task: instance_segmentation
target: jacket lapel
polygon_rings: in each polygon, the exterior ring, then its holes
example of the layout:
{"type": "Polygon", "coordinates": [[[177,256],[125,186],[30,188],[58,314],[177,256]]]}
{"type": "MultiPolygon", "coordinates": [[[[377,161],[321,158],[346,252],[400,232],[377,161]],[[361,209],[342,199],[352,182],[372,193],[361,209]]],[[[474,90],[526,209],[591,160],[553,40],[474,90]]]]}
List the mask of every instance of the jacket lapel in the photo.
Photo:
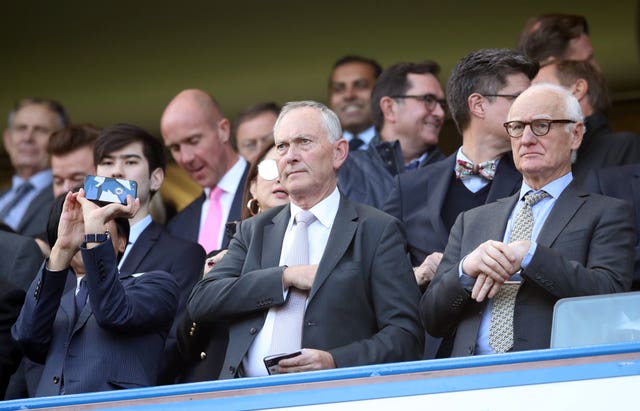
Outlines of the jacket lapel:
{"type": "Polygon", "coordinates": [[[263,229],[263,241],[262,248],[261,267],[274,267],[279,265],[280,257],[282,251],[283,241],[286,230],[290,217],[290,206],[286,205],[271,221],[271,223],[265,225],[263,229]]]}
{"type": "Polygon", "coordinates": [[[157,242],[161,232],[161,227],[152,221],[143,231],[134,244],[130,246],[133,247],[128,254],[122,266],[121,273],[133,273],[137,272],[143,260],[151,250],[157,242]]]}
{"type": "Polygon", "coordinates": [[[558,236],[564,229],[569,222],[586,201],[588,194],[581,193],[580,194],[572,182],[562,193],[557,200],[538,236],[536,242],[545,246],[550,247],[558,236]]]}
{"type": "Polygon", "coordinates": [[[506,197],[518,192],[522,182],[522,177],[519,171],[515,167],[511,152],[508,152],[503,155],[498,165],[495,177],[491,185],[487,198],[486,203],[494,202],[498,199],[506,197]]]}
{"type": "Polygon", "coordinates": [[[441,162],[443,164],[434,164],[429,167],[440,167],[444,177],[432,179],[433,183],[433,188],[426,201],[425,210],[432,210],[438,212],[429,212],[428,214],[431,221],[431,227],[437,230],[438,234],[436,236],[441,237],[446,239],[448,236],[448,232],[443,221],[441,216],[444,202],[448,191],[454,177],[453,169],[454,169],[456,158],[456,154],[454,153],[446,159],[441,162]]]}
{"type": "Polygon", "coordinates": [[[345,195],[341,194],[340,199],[340,203],[329,237],[326,247],[318,267],[315,280],[309,295],[309,301],[311,301],[318,290],[334,270],[340,260],[346,252],[355,234],[358,224],[358,216],[357,212],[345,195]]]}

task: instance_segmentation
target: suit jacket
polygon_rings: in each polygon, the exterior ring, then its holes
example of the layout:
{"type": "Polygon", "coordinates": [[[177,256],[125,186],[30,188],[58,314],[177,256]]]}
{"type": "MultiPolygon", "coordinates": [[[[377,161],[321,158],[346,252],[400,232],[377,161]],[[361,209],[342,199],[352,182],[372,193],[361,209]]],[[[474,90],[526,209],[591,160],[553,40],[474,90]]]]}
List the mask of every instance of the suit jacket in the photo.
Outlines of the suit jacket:
{"type": "MultiPolygon", "coordinates": [[[[455,177],[454,169],[456,160],[455,153],[445,159],[423,169],[398,175],[390,192],[383,210],[401,220],[406,228],[410,254],[414,266],[419,266],[430,253],[444,251],[450,233],[441,217],[442,211],[448,190],[455,177]]],[[[490,187],[486,202],[489,203],[518,192],[522,181],[522,177],[515,167],[510,153],[503,156],[497,167],[495,177],[490,187]]]]}
{"type": "Polygon", "coordinates": [[[155,271],[136,276],[118,273],[116,260],[112,245],[108,242],[91,249],[82,249],[89,294],[88,302],[79,314],[75,314],[75,274],[69,269],[59,272],[49,272],[44,264],[31,286],[19,317],[12,330],[12,335],[29,358],[37,362],[44,362],[44,369],[35,396],[45,396],[120,389],[155,385],[166,336],[178,305],[178,292],[175,278],[163,271],[155,271]]]}
{"type": "MultiPolygon", "coordinates": [[[[200,196],[173,217],[167,225],[167,229],[171,234],[197,243],[198,241],[201,214],[205,196],[203,192],[200,196]]],[[[228,216],[227,223],[240,220],[242,207],[243,207],[242,200],[244,187],[246,183],[246,179],[250,165],[247,163],[234,197],[230,211],[228,216]]],[[[220,249],[226,249],[230,240],[225,235],[220,249]]]]}
{"type": "MultiPolygon", "coordinates": [[[[516,297],[514,315],[514,351],[549,348],[551,325],[554,303],[560,298],[621,292],[630,288],[633,259],[634,232],[631,207],[626,202],[597,195],[581,193],[571,183],[558,198],[537,238],[537,248],[528,266],[521,271],[523,281],[516,297]]],[[[460,285],[458,269],[461,259],[486,240],[502,241],[509,216],[518,198],[519,193],[513,196],[461,213],[453,227],[442,261],[433,280],[421,300],[420,313],[428,332],[433,335],[447,337],[454,336],[452,356],[474,355],[481,318],[486,302],[478,303],[471,299],[470,293],[460,285]]]]}
{"type": "Polygon", "coordinates": [[[10,378],[16,369],[22,356],[11,337],[11,327],[15,322],[20,312],[25,296],[25,291],[19,288],[3,279],[0,279],[0,399],[3,398],[10,378]]]}
{"type": "Polygon", "coordinates": [[[629,132],[614,132],[610,129],[606,115],[602,113],[594,113],[585,119],[586,130],[583,139],[582,143],[577,152],[577,158],[575,162],[572,166],[572,170],[576,184],[581,185],[591,170],[607,167],[631,164],[640,162],[640,136],[629,132]]]}
{"type": "Polygon", "coordinates": [[[33,237],[40,236],[46,233],[46,229],[52,203],[54,199],[53,192],[51,187],[47,187],[40,192],[31,202],[28,207],[16,230],[17,233],[27,236],[33,237]]]}
{"type": "MultiPolygon", "coordinates": [[[[302,347],[330,351],[337,366],[342,367],[419,359],[422,353],[423,333],[417,318],[417,303],[420,295],[406,252],[406,243],[400,222],[384,213],[367,206],[351,202],[342,196],[325,251],[318,267],[314,283],[309,293],[303,326],[302,347]]],[[[290,207],[287,205],[268,210],[243,222],[231,243],[227,254],[202,281],[193,288],[187,307],[191,319],[200,323],[229,320],[229,343],[220,379],[243,376],[242,361],[263,324],[269,308],[285,304],[282,291],[282,275],[284,267],[278,267],[284,235],[290,216],[290,207]]]]}
{"type": "MultiPolygon", "coordinates": [[[[640,163],[630,165],[600,169],[594,169],[587,177],[583,186],[586,191],[597,193],[625,200],[632,204],[634,208],[636,235],[640,234],[640,163]]],[[[635,258],[632,290],[640,290],[640,236],[637,237],[635,248],[635,258]]]]}
{"type": "Polygon", "coordinates": [[[40,249],[32,238],[0,230],[0,262],[0,279],[5,280],[26,291],[36,275],[44,257],[40,249]]]}

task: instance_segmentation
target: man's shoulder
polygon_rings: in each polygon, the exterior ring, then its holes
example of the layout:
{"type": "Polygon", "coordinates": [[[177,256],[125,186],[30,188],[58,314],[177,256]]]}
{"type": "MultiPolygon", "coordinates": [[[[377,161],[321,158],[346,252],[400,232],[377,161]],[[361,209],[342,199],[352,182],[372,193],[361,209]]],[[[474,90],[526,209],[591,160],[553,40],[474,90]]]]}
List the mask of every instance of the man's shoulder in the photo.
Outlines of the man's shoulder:
{"type": "Polygon", "coordinates": [[[200,245],[194,241],[179,237],[169,232],[167,228],[160,224],[152,221],[150,225],[143,230],[143,234],[148,233],[153,236],[157,237],[159,246],[165,249],[176,252],[196,252],[200,251],[204,254],[204,251],[200,245]]]}
{"type": "Polygon", "coordinates": [[[185,220],[189,220],[197,216],[199,222],[200,215],[200,211],[204,202],[204,196],[202,192],[201,194],[185,207],[181,210],[168,222],[167,226],[171,226],[177,222],[181,222],[185,220]]]}
{"type": "Polygon", "coordinates": [[[455,152],[454,154],[435,162],[429,164],[423,167],[408,172],[402,173],[398,175],[400,185],[409,187],[414,186],[417,184],[422,184],[427,181],[433,180],[446,179],[450,178],[453,173],[453,170],[455,162],[455,152]]]}

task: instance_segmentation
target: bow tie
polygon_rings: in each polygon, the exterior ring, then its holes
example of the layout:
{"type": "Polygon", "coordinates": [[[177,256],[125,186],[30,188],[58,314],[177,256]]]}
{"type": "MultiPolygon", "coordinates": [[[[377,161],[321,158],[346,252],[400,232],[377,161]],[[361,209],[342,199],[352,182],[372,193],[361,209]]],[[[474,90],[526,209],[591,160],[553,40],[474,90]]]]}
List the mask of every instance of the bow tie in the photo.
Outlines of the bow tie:
{"type": "Polygon", "coordinates": [[[477,175],[482,177],[488,180],[493,180],[495,174],[496,164],[496,160],[487,161],[480,163],[476,164],[463,160],[458,159],[455,169],[456,178],[461,179],[471,175],[477,175]]]}

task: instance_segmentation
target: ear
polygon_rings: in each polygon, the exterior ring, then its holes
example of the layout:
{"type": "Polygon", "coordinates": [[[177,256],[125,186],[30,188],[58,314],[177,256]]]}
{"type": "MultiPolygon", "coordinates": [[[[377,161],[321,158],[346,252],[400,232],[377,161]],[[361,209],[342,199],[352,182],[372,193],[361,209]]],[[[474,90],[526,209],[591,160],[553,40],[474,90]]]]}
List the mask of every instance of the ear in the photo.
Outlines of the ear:
{"type": "Polygon", "coordinates": [[[573,129],[571,133],[571,149],[573,150],[577,150],[580,146],[581,145],[585,129],[585,127],[583,123],[577,123],[573,129]]]}
{"type": "Polygon", "coordinates": [[[161,168],[157,168],[151,173],[150,178],[150,191],[158,191],[160,188],[163,182],[164,178],[164,172],[161,168]]]}
{"type": "Polygon", "coordinates": [[[117,251],[117,255],[120,255],[124,253],[125,249],[125,248],[127,244],[124,238],[119,236],[116,241],[116,242],[115,246],[117,251]]]}
{"type": "Polygon", "coordinates": [[[395,109],[396,101],[390,97],[385,96],[380,99],[379,105],[382,112],[385,123],[388,121],[393,123],[395,120],[395,115],[396,111],[395,109]]]}
{"type": "Polygon", "coordinates": [[[483,119],[485,118],[485,105],[486,101],[485,97],[478,93],[472,93],[467,100],[468,108],[471,115],[483,119]]]}
{"type": "Polygon", "coordinates": [[[333,164],[334,170],[338,170],[347,158],[349,148],[347,142],[344,138],[340,138],[334,145],[334,159],[333,164]]]}
{"type": "Polygon", "coordinates": [[[585,79],[579,78],[574,84],[571,88],[571,91],[576,98],[580,101],[587,96],[588,91],[589,87],[588,83],[585,79]]]}
{"type": "Polygon", "coordinates": [[[218,130],[218,136],[221,142],[225,143],[229,142],[230,136],[230,124],[228,119],[224,118],[220,119],[217,124],[218,130]]]}

